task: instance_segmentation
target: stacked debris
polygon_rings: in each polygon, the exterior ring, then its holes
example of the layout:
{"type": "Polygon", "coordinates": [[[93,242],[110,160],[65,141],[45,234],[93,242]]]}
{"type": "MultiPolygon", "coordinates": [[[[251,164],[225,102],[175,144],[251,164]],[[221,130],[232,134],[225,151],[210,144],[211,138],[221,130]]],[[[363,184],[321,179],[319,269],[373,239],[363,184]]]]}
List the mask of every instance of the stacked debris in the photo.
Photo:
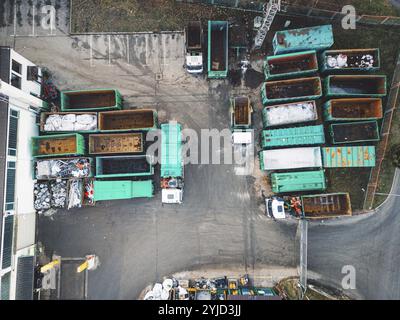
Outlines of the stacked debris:
{"type": "Polygon", "coordinates": [[[64,208],[66,207],[67,197],[67,193],[68,181],[64,180],[53,180],[55,181],[50,181],[51,199],[51,207],[54,208],[64,208]]]}
{"type": "Polygon", "coordinates": [[[193,279],[187,280],[167,279],[162,283],[156,283],[151,290],[147,291],[144,297],[144,300],[226,300],[237,298],[247,297],[251,296],[252,300],[280,299],[272,288],[254,287],[247,274],[238,278],[233,278],[221,277],[212,279],[208,278],[193,279]]]}
{"type": "Polygon", "coordinates": [[[67,158],[63,159],[58,159],[38,160],[36,163],[36,175],[37,179],[55,179],[80,178],[89,177],[91,173],[91,164],[88,158],[67,158]]]}
{"type": "Polygon", "coordinates": [[[152,290],[148,291],[144,297],[144,300],[175,300],[175,297],[178,297],[178,300],[189,300],[189,296],[187,290],[182,286],[179,283],[176,279],[165,279],[161,285],[161,283],[157,283],[153,286],[152,290]]]}
{"type": "Polygon", "coordinates": [[[68,209],[76,208],[80,208],[82,206],[83,200],[83,181],[81,180],[70,180],[70,185],[68,197],[68,209]]]}
{"type": "Polygon", "coordinates": [[[39,182],[34,184],[34,208],[40,213],[51,208],[51,194],[49,184],[46,182],[39,182]]]}
{"type": "Polygon", "coordinates": [[[85,179],[84,182],[84,201],[86,205],[90,205],[90,206],[94,205],[95,201],[94,200],[94,186],[93,179],[85,179]]]}
{"type": "Polygon", "coordinates": [[[97,130],[97,114],[68,114],[64,115],[60,114],[51,114],[46,118],[44,126],[44,131],[60,131],[64,132],[77,131],[90,131],[97,130]]]}
{"type": "Polygon", "coordinates": [[[275,124],[285,123],[289,118],[292,123],[298,122],[314,120],[315,118],[315,109],[314,105],[312,101],[302,102],[289,104],[284,107],[274,108],[266,108],[266,116],[268,119],[268,123],[275,124]]]}

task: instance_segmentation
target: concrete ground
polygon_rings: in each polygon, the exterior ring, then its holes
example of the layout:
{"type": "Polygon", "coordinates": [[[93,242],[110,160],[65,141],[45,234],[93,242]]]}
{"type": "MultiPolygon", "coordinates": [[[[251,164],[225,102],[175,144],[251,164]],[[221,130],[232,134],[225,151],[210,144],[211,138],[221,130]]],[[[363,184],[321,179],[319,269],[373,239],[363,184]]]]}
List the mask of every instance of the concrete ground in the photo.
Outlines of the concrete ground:
{"type": "MultiPolygon", "coordinates": [[[[99,256],[101,265],[98,269],[89,273],[88,299],[135,299],[145,286],[160,280],[162,276],[207,265],[225,268],[235,267],[249,273],[263,266],[295,267],[297,263],[296,234],[296,223],[274,223],[263,216],[260,194],[254,192],[254,176],[236,176],[234,165],[187,165],[185,169],[185,192],[183,205],[161,205],[160,192],[156,192],[154,199],[146,200],[141,199],[98,203],[94,208],[84,208],[65,212],[59,211],[52,219],[40,216],[38,228],[38,240],[42,242],[50,253],[55,252],[62,256],[75,257],[93,253],[99,256]]],[[[222,81],[208,81],[187,75],[182,67],[184,60],[183,52],[184,40],[181,33],[155,35],[151,34],[98,35],[65,36],[68,24],[68,18],[57,20],[57,30],[50,34],[36,28],[36,37],[30,35],[26,16],[14,29],[13,24],[0,30],[0,44],[12,44],[18,52],[40,65],[49,69],[60,89],[98,88],[118,88],[124,97],[124,107],[138,107],[149,106],[157,109],[161,121],[176,120],[186,127],[198,131],[202,128],[224,129],[229,127],[228,98],[232,92],[229,83],[222,81]]],[[[247,93],[250,89],[240,88],[235,92],[247,93]]],[[[62,6],[68,1],[57,1],[62,6]]]]}

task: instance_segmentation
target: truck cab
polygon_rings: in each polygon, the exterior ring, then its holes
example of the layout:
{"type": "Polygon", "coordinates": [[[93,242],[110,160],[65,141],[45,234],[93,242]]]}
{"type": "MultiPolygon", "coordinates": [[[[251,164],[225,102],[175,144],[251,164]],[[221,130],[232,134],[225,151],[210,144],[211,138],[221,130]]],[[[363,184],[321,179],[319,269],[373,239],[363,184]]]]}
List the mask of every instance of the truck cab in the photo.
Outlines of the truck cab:
{"type": "Polygon", "coordinates": [[[275,219],[284,219],[286,218],[284,204],[285,204],[283,199],[275,197],[271,198],[265,198],[266,212],[265,212],[268,217],[275,219]]]}
{"type": "Polygon", "coordinates": [[[162,203],[173,204],[181,204],[183,201],[183,189],[162,189],[162,203]]]}

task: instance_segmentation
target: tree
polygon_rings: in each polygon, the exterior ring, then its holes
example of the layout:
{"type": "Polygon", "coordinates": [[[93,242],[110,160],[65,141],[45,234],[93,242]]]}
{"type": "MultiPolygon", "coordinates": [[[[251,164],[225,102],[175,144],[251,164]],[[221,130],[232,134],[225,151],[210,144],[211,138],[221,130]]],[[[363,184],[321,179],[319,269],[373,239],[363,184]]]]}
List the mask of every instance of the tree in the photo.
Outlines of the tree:
{"type": "Polygon", "coordinates": [[[400,144],[397,144],[393,146],[391,150],[391,155],[392,161],[395,166],[400,168],[400,144]]]}

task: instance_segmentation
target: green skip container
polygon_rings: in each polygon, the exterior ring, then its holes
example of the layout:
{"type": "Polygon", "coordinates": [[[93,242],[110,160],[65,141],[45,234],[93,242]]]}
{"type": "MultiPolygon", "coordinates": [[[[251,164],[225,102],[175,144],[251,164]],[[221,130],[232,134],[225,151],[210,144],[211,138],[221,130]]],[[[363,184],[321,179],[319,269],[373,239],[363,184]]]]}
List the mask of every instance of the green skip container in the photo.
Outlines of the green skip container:
{"type": "Polygon", "coordinates": [[[376,159],[375,146],[347,146],[345,147],[328,147],[322,148],[323,167],[327,168],[365,167],[374,167],[376,159]]]}
{"type": "Polygon", "coordinates": [[[154,174],[154,168],[151,162],[151,157],[147,155],[140,155],[136,156],[114,156],[96,157],[96,178],[119,178],[126,177],[145,176],[154,174]]]}
{"type": "Polygon", "coordinates": [[[318,61],[316,51],[313,50],[309,51],[272,56],[267,56],[264,61],[264,72],[266,80],[272,80],[279,79],[292,78],[302,76],[312,75],[318,71],[318,61]]]}
{"type": "Polygon", "coordinates": [[[351,71],[375,71],[379,70],[380,66],[380,52],[378,48],[370,48],[366,49],[328,50],[324,51],[321,55],[321,71],[329,73],[341,73],[351,71]]]}
{"type": "Polygon", "coordinates": [[[122,99],[121,95],[118,90],[112,89],[91,89],[87,90],[81,90],[61,91],[61,110],[66,112],[75,111],[98,111],[113,110],[117,110],[122,108],[122,99]]]}
{"type": "Polygon", "coordinates": [[[261,91],[261,95],[262,101],[264,105],[270,104],[281,103],[293,102],[305,100],[314,100],[320,98],[322,95],[322,90],[321,79],[318,77],[311,77],[307,78],[299,78],[287,80],[273,81],[268,81],[262,84],[261,91]]]}
{"type": "Polygon", "coordinates": [[[332,75],[325,78],[324,82],[326,97],[370,97],[377,98],[386,96],[387,92],[387,82],[386,76],[380,75],[332,75]]]}
{"type": "Polygon", "coordinates": [[[352,143],[365,142],[380,141],[379,131],[379,127],[376,120],[371,121],[352,122],[342,123],[334,123],[329,126],[329,130],[332,140],[332,144],[343,144],[352,143]]]}
{"type": "Polygon", "coordinates": [[[123,180],[117,181],[106,181],[94,180],[94,201],[119,200],[123,199],[144,198],[149,198],[153,197],[154,193],[154,189],[152,180],[136,181],[123,180]]]}
{"type": "Polygon", "coordinates": [[[317,26],[295,29],[278,31],[275,34],[272,42],[275,55],[284,53],[301,51],[310,50],[318,50],[316,51],[324,50],[330,48],[334,44],[333,31],[332,25],[321,25],[317,26]]]}
{"type": "Polygon", "coordinates": [[[372,120],[381,119],[383,116],[383,111],[382,102],[381,98],[344,98],[340,99],[334,99],[330,100],[325,103],[323,108],[324,112],[324,117],[326,121],[347,121],[368,120],[372,120]]]}
{"type": "Polygon", "coordinates": [[[228,21],[208,21],[208,78],[226,78],[228,73],[228,21]]]}
{"type": "Polygon", "coordinates": [[[324,144],[325,142],[324,128],[323,125],[317,125],[313,126],[309,126],[288,128],[281,129],[265,130],[262,131],[262,148],[281,147],[285,146],[308,145],[313,145],[324,144]]]}
{"type": "Polygon", "coordinates": [[[73,133],[69,134],[64,134],[54,135],[40,136],[32,137],[31,143],[32,149],[32,156],[36,158],[44,157],[63,156],[68,156],[73,155],[80,156],[85,154],[85,142],[83,136],[77,133],[73,133]]]}
{"type": "Polygon", "coordinates": [[[323,170],[319,170],[317,171],[304,171],[298,172],[276,173],[272,173],[271,176],[272,191],[277,194],[281,193],[307,191],[321,190],[325,190],[326,186],[325,175],[323,170]]]}

